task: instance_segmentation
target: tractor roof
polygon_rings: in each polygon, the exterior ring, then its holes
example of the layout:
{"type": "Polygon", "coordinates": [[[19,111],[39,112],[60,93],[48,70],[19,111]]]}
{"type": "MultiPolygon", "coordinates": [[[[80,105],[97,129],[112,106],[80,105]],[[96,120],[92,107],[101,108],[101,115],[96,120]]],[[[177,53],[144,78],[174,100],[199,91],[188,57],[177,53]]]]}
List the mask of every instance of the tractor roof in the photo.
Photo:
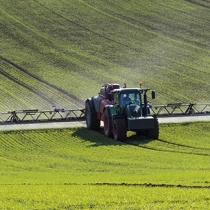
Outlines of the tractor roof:
{"type": "Polygon", "coordinates": [[[111,91],[114,92],[120,92],[124,93],[129,92],[134,92],[139,91],[137,92],[142,91],[146,91],[150,89],[136,88],[121,88],[119,89],[115,89],[111,91]]]}

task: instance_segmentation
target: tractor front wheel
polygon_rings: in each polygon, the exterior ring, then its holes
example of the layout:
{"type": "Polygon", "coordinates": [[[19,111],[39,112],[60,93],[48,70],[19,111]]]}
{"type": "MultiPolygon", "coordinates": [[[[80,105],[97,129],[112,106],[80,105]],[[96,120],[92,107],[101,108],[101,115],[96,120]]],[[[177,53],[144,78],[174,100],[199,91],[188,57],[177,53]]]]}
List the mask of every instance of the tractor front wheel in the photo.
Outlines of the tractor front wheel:
{"type": "Polygon", "coordinates": [[[113,135],[115,140],[122,141],[126,139],[127,128],[125,119],[123,118],[117,118],[113,120],[113,135]]]}
{"type": "Polygon", "coordinates": [[[154,128],[150,130],[148,130],[147,137],[151,139],[158,139],[159,137],[159,125],[158,120],[155,116],[154,121],[154,128]]]}

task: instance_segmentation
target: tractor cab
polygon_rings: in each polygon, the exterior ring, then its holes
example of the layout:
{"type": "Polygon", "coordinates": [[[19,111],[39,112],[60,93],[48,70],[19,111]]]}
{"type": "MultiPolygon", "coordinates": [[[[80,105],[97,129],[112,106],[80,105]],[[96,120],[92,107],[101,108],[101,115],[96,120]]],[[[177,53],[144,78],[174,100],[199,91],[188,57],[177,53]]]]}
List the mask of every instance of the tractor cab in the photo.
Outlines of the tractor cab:
{"type": "MultiPolygon", "coordinates": [[[[147,116],[147,114],[150,114],[150,110],[148,105],[146,92],[147,92],[148,89],[134,88],[123,88],[121,89],[116,89],[112,91],[113,95],[113,104],[114,104],[120,107],[120,113],[124,113],[128,116],[126,117],[136,117],[147,116]]],[[[155,93],[153,90],[152,94],[152,98],[155,98],[155,93]]]]}
{"type": "Polygon", "coordinates": [[[125,107],[127,105],[131,103],[133,103],[139,105],[140,105],[141,100],[141,96],[140,91],[139,89],[135,89],[127,88],[125,89],[116,89],[112,91],[114,98],[113,96],[113,100],[114,104],[118,104],[125,107]]]}
{"type": "Polygon", "coordinates": [[[116,106],[119,106],[120,112],[122,115],[123,113],[125,114],[129,117],[140,117],[142,114],[141,110],[142,108],[142,104],[141,93],[140,89],[136,88],[124,88],[126,89],[122,89],[114,90],[113,92],[114,98],[113,96],[113,101],[116,106]]]}

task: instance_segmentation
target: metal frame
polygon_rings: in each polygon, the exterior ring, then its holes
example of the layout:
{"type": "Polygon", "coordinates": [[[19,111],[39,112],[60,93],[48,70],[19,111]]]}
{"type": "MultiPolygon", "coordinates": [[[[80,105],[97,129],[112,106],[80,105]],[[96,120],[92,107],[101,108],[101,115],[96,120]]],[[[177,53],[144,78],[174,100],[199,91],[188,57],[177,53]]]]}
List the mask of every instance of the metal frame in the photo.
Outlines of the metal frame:
{"type": "Polygon", "coordinates": [[[165,116],[182,115],[188,115],[205,114],[210,114],[210,104],[206,103],[206,104],[186,103],[170,103],[172,104],[162,105],[154,105],[150,107],[151,111],[151,114],[154,114],[158,116],[158,117],[165,116]]]}
{"type": "MultiPolygon", "coordinates": [[[[55,108],[54,110],[40,110],[36,109],[28,110],[18,110],[1,113],[0,114],[0,123],[12,123],[31,122],[35,122],[66,121],[81,121],[85,120],[85,109],[67,109],[69,110],[55,108]]],[[[162,105],[156,105],[150,106],[151,115],[155,115],[159,118],[160,117],[174,116],[195,115],[200,115],[198,114],[206,115],[210,115],[210,103],[203,104],[189,103],[173,103],[175,104],[170,103],[172,104],[162,105]]]]}
{"type": "Polygon", "coordinates": [[[32,110],[17,110],[8,112],[0,113],[0,123],[7,123],[12,122],[16,123],[27,122],[33,122],[52,121],[64,121],[83,120],[85,117],[85,109],[74,109],[66,110],[62,109],[46,110],[41,110],[36,109],[32,110]]]}

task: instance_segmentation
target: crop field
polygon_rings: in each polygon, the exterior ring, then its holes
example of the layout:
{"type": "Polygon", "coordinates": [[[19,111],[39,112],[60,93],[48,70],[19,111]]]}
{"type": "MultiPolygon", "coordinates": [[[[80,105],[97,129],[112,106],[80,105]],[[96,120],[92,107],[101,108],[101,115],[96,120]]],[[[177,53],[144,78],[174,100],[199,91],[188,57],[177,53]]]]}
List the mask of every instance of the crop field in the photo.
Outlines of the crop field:
{"type": "Polygon", "coordinates": [[[161,124],[160,139],[150,140],[138,137],[131,132],[129,133],[126,142],[121,142],[105,137],[99,132],[90,131],[85,128],[59,129],[50,130],[8,131],[0,132],[0,160],[1,164],[0,181],[0,209],[115,209],[209,209],[210,201],[210,141],[209,121],[189,124],[161,124]]]}
{"type": "Polygon", "coordinates": [[[98,94],[100,87],[106,82],[116,82],[122,85],[125,81],[128,87],[134,87],[138,86],[139,81],[143,81],[144,87],[155,89],[157,93],[157,99],[154,103],[191,102],[196,103],[209,102],[210,52],[209,38],[210,34],[209,25],[210,18],[209,13],[210,4],[208,1],[196,0],[185,1],[181,0],[155,1],[145,1],[133,0],[128,2],[124,0],[111,1],[95,0],[54,0],[49,4],[49,0],[31,0],[19,1],[12,0],[0,2],[0,26],[1,34],[0,39],[1,43],[0,62],[1,99],[0,111],[5,111],[21,109],[51,109],[52,105],[57,105],[68,109],[77,107],[84,108],[84,99],[98,94]]]}
{"type": "MultiPolygon", "coordinates": [[[[55,105],[67,109],[84,108],[85,99],[97,95],[103,83],[127,83],[127,87],[138,87],[139,81],[143,81],[143,87],[155,89],[157,97],[153,104],[182,103],[186,102],[199,103],[209,103],[210,55],[210,41],[209,16],[210,1],[205,0],[117,0],[113,1],[107,0],[6,0],[0,2],[0,40],[1,44],[0,55],[0,112],[28,109],[50,110],[55,105]]],[[[115,141],[98,132],[91,131],[81,127],[65,129],[50,129],[15,131],[0,131],[0,209],[12,209],[16,210],[29,209],[120,209],[155,209],[190,209],[210,209],[210,122],[196,122],[196,123],[160,124],[160,139],[146,139],[131,132],[127,132],[128,138],[123,142],[115,141]]]]}

